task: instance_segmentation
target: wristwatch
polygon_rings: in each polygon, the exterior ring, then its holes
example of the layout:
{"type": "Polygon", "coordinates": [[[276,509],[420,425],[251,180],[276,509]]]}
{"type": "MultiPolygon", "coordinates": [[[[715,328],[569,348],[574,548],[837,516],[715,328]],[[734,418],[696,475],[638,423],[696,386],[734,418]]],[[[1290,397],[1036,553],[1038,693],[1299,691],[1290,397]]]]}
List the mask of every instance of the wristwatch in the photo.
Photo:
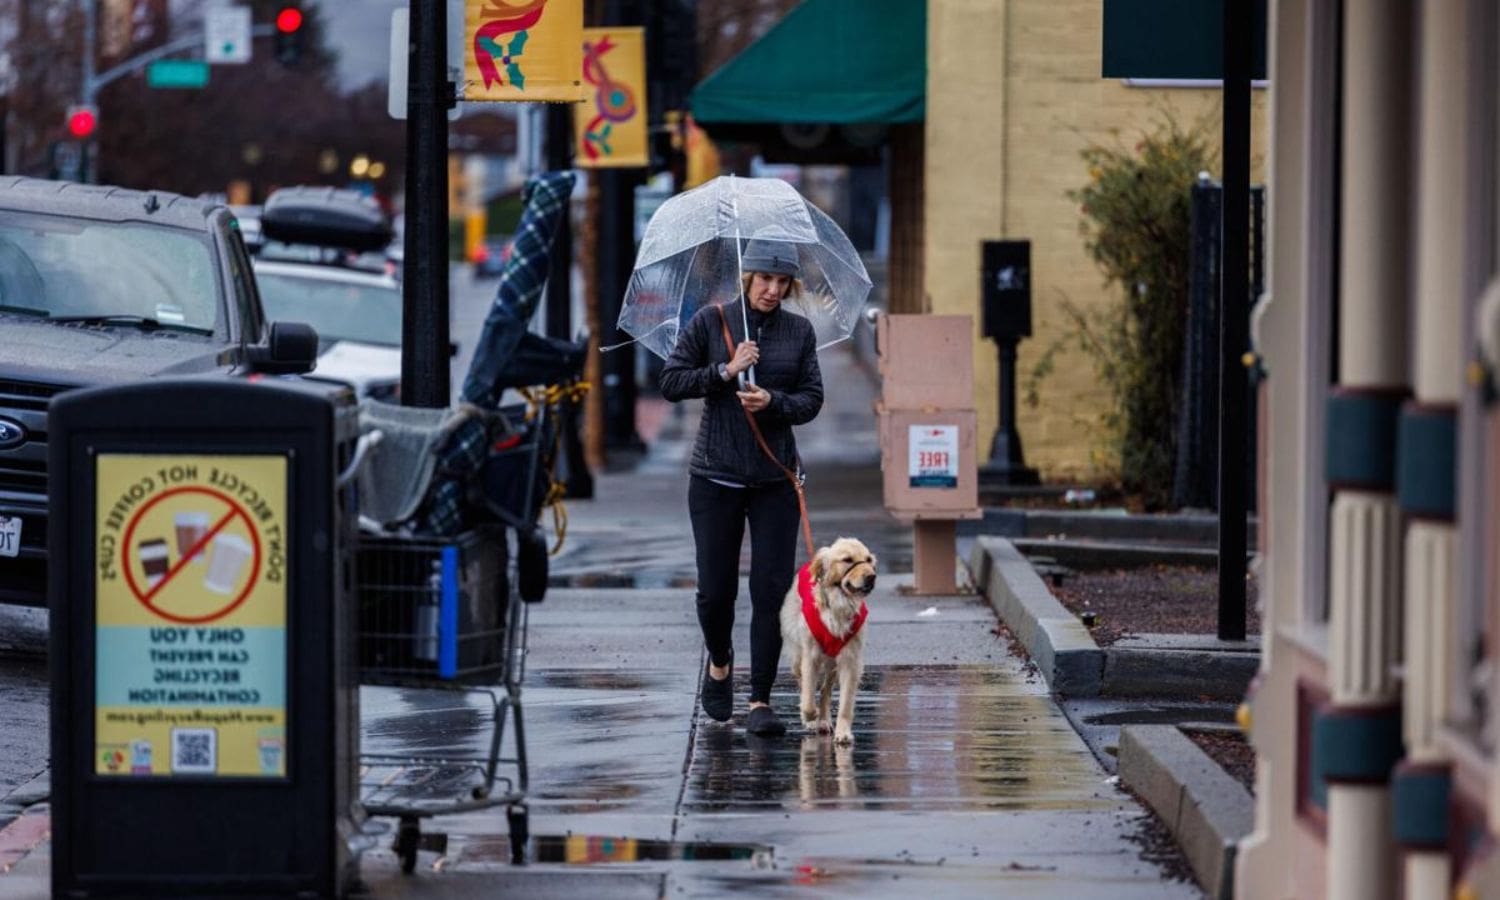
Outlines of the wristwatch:
{"type": "Polygon", "coordinates": [[[726,363],[719,363],[717,367],[717,372],[720,378],[724,381],[730,381],[733,377],[730,373],[726,363]]]}

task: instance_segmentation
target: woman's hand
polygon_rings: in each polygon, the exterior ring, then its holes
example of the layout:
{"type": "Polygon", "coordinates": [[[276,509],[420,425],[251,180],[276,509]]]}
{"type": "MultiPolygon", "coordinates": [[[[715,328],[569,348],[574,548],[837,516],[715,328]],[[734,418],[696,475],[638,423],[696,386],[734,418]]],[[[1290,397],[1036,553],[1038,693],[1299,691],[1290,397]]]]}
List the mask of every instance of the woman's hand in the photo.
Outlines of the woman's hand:
{"type": "Polygon", "coordinates": [[[744,408],[753,413],[759,412],[767,408],[771,400],[771,395],[767,390],[757,385],[750,384],[746,390],[736,392],[744,408]]]}
{"type": "Polygon", "coordinates": [[[737,346],[733,357],[726,366],[731,377],[736,377],[757,363],[759,358],[759,352],[757,344],[753,341],[746,340],[737,346]]]}

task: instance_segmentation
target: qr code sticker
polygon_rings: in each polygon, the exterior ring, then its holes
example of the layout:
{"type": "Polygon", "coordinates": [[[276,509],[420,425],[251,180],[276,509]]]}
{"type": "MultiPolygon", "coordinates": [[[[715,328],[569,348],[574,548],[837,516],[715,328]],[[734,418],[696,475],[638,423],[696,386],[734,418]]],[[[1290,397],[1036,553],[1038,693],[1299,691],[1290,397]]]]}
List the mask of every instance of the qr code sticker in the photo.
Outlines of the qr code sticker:
{"type": "Polygon", "coordinates": [[[217,770],[216,749],[216,729],[172,729],[172,770],[177,773],[198,774],[213,774],[217,770]]]}

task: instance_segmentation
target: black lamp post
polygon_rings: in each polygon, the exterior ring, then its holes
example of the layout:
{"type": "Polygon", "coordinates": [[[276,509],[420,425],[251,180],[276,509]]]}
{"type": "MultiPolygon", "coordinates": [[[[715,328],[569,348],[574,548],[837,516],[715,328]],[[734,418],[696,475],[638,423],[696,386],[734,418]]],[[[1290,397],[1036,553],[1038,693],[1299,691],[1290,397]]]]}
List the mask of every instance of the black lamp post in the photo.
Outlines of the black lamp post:
{"type": "Polygon", "coordinates": [[[1030,243],[1024,240],[983,241],[982,281],[983,327],[985,336],[996,341],[999,354],[999,423],[992,442],[989,460],[979,468],[979,480],[982,485],[1026,486],[1040,484],[1036,470],[1025,465],[1020,436],[1016,427],[1016,351],[1020,339],[1031,336],[1030,243]]]}

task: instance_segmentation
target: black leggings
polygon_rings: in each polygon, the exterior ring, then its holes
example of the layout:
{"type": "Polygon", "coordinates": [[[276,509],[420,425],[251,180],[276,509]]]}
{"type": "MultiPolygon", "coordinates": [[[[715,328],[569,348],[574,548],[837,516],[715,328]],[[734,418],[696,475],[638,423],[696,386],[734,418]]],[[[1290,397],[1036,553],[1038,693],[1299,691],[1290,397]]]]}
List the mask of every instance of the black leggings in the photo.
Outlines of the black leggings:
{"type": "Polygon", "coordinates": [[[782,643],[779,620],[780,607],[792,581],[800,520],[796,494],[790,483],[784,481],[758,487],[730,488],[698,476],[690,477],[689,508],[695,542],[698,575],[697,612],[711,660],[716,665],[724,665],[730,660],[741,547],[747,519],[750,525],[751,541],[750,593],[752,604],[751,639],[751,702],[767,702],[776,675],[782,643]]]}

